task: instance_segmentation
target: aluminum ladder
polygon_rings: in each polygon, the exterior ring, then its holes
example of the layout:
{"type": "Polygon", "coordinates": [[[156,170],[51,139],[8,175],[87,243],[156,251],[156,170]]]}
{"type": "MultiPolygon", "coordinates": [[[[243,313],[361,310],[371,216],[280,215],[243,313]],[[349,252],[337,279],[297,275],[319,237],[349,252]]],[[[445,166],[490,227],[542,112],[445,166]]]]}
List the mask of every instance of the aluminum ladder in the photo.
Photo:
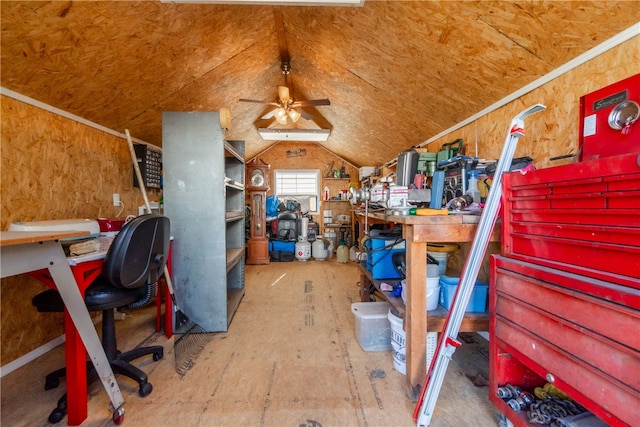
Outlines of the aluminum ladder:
{"type": "Polygon", "coordinates": [[[477,278],[497,217],[501,202],[502,190],[501,186],[502,174],[510,169],[519,138],[525,135],[523,120],[530,115],[546,109],[543,104],[536,104],[521,112],[512,120],[502,152],[497,164],[492,184],[467,258],[463,267],[459,283],[453,298],[450,310],[445,322],[444,328],[427,374],[413,415],[418,427],[429,426],[448,365],[456,348],[462,344],[456,339],[477,278]]]}

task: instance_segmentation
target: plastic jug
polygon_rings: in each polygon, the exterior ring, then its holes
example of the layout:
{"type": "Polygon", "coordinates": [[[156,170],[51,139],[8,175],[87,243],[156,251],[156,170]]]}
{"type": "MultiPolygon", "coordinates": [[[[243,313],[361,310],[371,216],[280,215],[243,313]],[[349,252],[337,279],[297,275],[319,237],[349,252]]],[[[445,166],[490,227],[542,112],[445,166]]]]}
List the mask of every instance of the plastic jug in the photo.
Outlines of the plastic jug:
{"type": "Polygon", "coordinates": [[[347,246],[345,245],[340,245],[337,250],[337,261],[340,263],[347,263],[349,260],[349,250],[347,246]]]}
{"type": "Polygon", "coordinates": [[[478,186],[478,171],[473,169],[470,174],[468,189],[466,193],[472,197],[474,203],[480,203],[481,199],[480,196],[480,192],[478,186]]]}

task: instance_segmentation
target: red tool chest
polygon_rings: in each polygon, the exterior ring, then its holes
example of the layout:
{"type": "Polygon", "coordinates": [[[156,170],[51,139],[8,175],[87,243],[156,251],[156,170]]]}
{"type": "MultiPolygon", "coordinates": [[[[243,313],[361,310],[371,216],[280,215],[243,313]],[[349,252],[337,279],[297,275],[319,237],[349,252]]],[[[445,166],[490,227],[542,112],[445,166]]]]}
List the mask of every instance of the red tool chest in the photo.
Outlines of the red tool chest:
{"type": "Polygon", "coordinates": [[[533,171],[525,174],[507,173],[503,180],[503,240],[502,255],[491,258],[490,320],[490,399],[516,426],[529,426],[525,411],[514,412],[497,394],[497,388],[509,384],[532,390],[549,382],[566,392],[577,402],[611,426],[640,426],[640,152],[533,171]]]}
{"type": "Polygon", "coordinates": [[[503,255],[600,279],[626,286],[640,288],[640,147],[639,152],[533,171],[525,174],[509,173],[503,177],[503,255]]]}
{"type": "Polygon", "coordinates": [[[583,96],[580,100],[580,123],[579,134],[580,160],[590,160],[627,153],[640,151],[640,120],[638,120],[638,103],[640,103],[640,73],[630,77],[583,96]],[[631,120],[635,117],[635,122],[623,131],[620,121],[631,120]]]}

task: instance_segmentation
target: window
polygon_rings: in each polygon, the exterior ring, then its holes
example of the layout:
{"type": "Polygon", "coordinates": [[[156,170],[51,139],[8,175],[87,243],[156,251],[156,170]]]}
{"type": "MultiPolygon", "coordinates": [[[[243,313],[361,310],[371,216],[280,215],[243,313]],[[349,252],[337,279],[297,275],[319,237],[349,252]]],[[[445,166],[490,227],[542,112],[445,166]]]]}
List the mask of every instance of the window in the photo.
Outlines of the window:
{"type": "Polygon", "coordinates": [[[299,205],[300,212],[308,212],[312,214],[318,214],[319,182],[319,170],[275,170],[274,174],[275,182],[275,195],[279,201],[283,203],[291,210],[299,205]]]}

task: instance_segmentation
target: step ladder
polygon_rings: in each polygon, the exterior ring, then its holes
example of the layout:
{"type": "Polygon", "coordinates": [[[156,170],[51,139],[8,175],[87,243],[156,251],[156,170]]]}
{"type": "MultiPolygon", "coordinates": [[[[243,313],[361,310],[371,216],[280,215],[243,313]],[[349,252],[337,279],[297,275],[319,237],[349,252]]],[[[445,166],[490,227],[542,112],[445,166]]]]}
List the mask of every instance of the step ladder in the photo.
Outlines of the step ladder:
{"type": "Polygon", "coordinates": [[[496,220],[501,202],[502,190],[501,186],[502,174],[510,169],[519,138],[525,135],[523,119],[547,108],[541,104],[536,104],[521,112],[512,120],[502,152],[497,164],[491,187],[469,253],[462,270],[461,277],[452,301],[451,307],[427,374],[413,415],[418,427],[425,427],[429,425],[448,365],[456,348],[462,344],[456,339],[469,302],[496,220]]]}

